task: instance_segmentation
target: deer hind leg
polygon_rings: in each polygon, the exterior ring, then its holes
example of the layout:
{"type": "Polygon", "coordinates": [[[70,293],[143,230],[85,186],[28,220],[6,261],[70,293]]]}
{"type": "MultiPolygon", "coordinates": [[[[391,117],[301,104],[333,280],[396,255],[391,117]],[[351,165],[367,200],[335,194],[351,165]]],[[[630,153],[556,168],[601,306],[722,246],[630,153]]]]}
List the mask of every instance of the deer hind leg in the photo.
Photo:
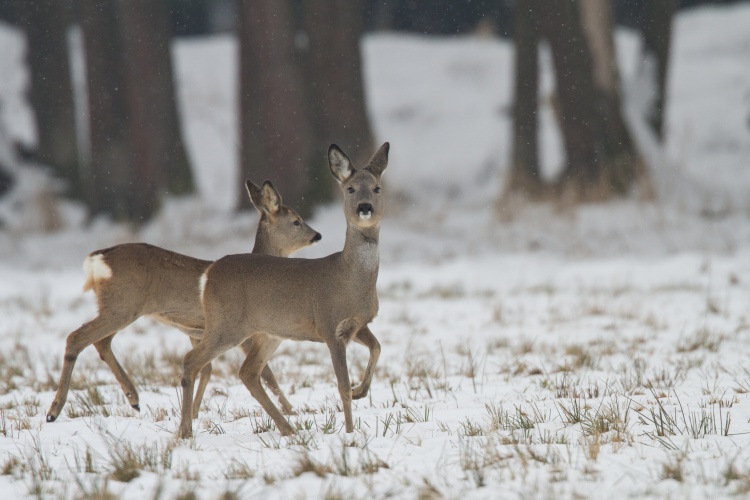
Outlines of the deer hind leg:
{"type": "MultiPolygon", "coordinates": [[[[282,409],[286,415],[297,415],[291,404],[283,393],[269,365],[266,363],[260,375],[262,379],[277,398],[282,407],[282,409]]],[[[242,348],[246,355],[252,352],[255,337],[251,337],[242,343],[242,348]]],[[[269,354],[269,358],[273,353],[269,354]]]]}
{"type": "Polygon", "coordinates": [[[193,402],[192,413],[193,419],[198,418],[203,397],[212,372],[212,366],[209,362],[200,372],[198,386],[196,390],[193,402]]]}
{"type": "Polygon", "coordinates": [[[72,374],[77,358],[81,351],[90,345],[114,334],[135,320],[137,316],[132,315],[124,316],[109,316],[101,314],[95,318],[84,324],[76,330],[69,334],[66,340],[66,347],[63,365],[57,392],[47,414],[47,422],[54,422],[59,415],[66,401],[72,374]]]}
{"type": "MultiPolygon", "coordinates": [[[[212,364],[208,362],[201,370],[199,374],[199,382],[194,397],[192,409],[192,418],[194,419],[198,418],[203,397],[212,372],[212,364]]],[[[200,340],[190,337],[191,343],[194,349],[200,342],[200,340]]]]}
{"type": "Polygon", "coordinates": [[[282,435],[294,435],[295,430],[273,403],[261,384],[260,377],[271,356],[276,350],[281,342],[279,338],[263,334],[255,334],[248,348],[250,349],[240,369],[239,376],[246,387],[275,423],[282,435]]]}
{"type": "MultiPolygon", "coordinates": [[[[193,419],[198,418],[203,397],[212,372],[212,366],[210,362],[201,369],[199,376],[198,386],[194,395],[192,415],[193,419]]],[[[178,328],[189,337],[192,347],[194,348],[198,345],[203,334],[203,329],[199,329],[186,327],[178,327],[178,328]]]]}
{"type": "Polygon", "coordinates": [[[111,343],[114,337],[114,334],[93,343],[101,358],[108,366],[114,375],[121,387],[130,405],[139,412],[140,410],[139,399],[139,395],[135,386],[125,371],[119,363],[114,354],[111,347],[111,343]]]}
{"type": "Polygon", "coordinates": [[[369,357],[368,364],[361,383],[352,389],[352,399],[356,400],[365,397],[369,390],[374,372],[374,369],[379,358],[381,348],[378,341],[367,326],[359,330],[353,340],[365,346],[369,349],[369,357]]]}
{"type": "Polygon", "coordinates": [[[181,420],[178,435],[181,439],[192,437],[193,400],[193,396],[195,388],[195,378],[202,369],[214,359],[234,346],[234,344],[222,340],[222,334],[210,335],[207,330],[202,340],[190,351],[185,355],[183,365],[183,375],[181,380],[182,392],[181,420]]]}

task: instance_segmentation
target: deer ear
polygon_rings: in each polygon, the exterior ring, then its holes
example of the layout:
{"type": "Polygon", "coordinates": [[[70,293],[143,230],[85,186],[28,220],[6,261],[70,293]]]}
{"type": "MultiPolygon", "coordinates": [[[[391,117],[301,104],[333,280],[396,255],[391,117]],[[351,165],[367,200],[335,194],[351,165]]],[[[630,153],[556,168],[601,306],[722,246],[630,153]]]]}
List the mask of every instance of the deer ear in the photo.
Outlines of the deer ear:
{"type": "Polygon", "coordinates": [[[350,160],[337,145],[331,144],[328,151],[328,157],[330,169],[333,176],[339,183],[343,183],[352,175],[353,171],[352,165],[350,160]]]}
{"type": "Polygon", "coordinates": [[[262,212],[261,188],[256,185],[250,180],[246,180],[246,183],[245,183],[248,194],[253,204],[259,212],[262,212]]]}
{"type": "Polygon", "coordinates": [[[380,178],[387,167],[389,151],[390,147],[389,142],[385,142],[376,152],[370,160],[368,164],[365,168],[377,177],[380,178]]]}
{"type": "Polygon", "coordinates": [[[281,207],[282,201],[281,196],[270,181],[265,180],[261,188],[261,207],[263,211],[270,215],[273,215],[279,212],[281,207]]]}

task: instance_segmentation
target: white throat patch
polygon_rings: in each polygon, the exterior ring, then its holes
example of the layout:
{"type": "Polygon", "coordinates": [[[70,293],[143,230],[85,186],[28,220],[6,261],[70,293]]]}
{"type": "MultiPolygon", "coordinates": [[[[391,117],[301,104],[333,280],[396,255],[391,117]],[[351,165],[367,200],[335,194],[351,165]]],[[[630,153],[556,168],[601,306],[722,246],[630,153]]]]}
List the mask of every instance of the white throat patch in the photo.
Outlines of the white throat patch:
{"type": "Polygon", "coordinates": [[[379,249],[377,243],[366,243],[357,249],[357,259],[366,269],[377,269],[379,266],[379,249]]]}

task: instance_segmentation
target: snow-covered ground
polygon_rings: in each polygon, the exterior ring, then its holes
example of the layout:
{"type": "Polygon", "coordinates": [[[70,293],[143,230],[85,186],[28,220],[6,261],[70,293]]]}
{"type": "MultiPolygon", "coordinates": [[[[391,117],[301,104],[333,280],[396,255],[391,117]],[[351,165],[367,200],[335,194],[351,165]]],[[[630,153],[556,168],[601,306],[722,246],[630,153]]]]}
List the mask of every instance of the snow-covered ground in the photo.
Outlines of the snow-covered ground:
{"type": "MultiPolygon", "coordinates": [[[[282,438],[235,375],[241,358],[234,350],[217,362],[193,441],[177,441],[181,359],[190,342],[177,331],[141,318],[116,337],[113,349],[139,387],[142,412],[136,414],[93,347],[79,356],[66,409],[55,424],[43,422],[59,377],[66,335],[97,313],[92,294],[82,294],[81,260],[89,251],[119,242],[142,240],[206,259],[251,249],[256,216],[229,214],[236,178],[235,43],[227,37],[178,43],[175,49],[182,115],[200,186],[200,197],[169,201],[157,219],[139,231],[101,219],[83,227],[80,206],[58,204],[57,231],[48,234],[28,229],[41,223],[31,195],[21,193],[0,202],[6,228],[0,232],[0,490],[3,498],[34,496],[71,498],[110,494],[125,498],[216,498],[229,492],[239,498],[424,498],[721,497],[750,494],[750,168],[750,5],[681,12],[676,24],[667,118],[668,143],[658,171],[659,202],[632,200],[583,207],[513,206],[500,213],[493,207],[506,169],[509,150],[512,48],[507,42],[472,37],[443,39],[381,34],[366,38],[364,48],[369,107],[378,139],[393,144],[386,186],[390,200],[381,235],[380,314],[371,327],[383,346],[370,396],[353,404],[357,432],[345,435],[329,354],[318,344],[284,343],[271,364],[298,415],[289,418],[302,429],[294,438],[282,438]]],[[[22,42],[17,32],[0,28],[0,91],[6,103],[0,113],[4,130],[17,138],[33,137],[28,111],[20,102],[22,42]]],[[[309,258],[341,249],[345,230],[340,205],[320,208],[309,222],[325,236],[320,244],[299,254],[309,258]]],[[[561,164],[560,140],[546,105],[542,113],[544,175],[553,176],[561,164]]],[[[616,38],[625,87],[637,79],[637,36],[623,31],[616,38]]],[[[352,378],[357,381],[366,365],[367,351],[355,345],[349,349],[352,378]]],[[[553,83],[547,70],[542,81],[546,93],[553,83]]]]}

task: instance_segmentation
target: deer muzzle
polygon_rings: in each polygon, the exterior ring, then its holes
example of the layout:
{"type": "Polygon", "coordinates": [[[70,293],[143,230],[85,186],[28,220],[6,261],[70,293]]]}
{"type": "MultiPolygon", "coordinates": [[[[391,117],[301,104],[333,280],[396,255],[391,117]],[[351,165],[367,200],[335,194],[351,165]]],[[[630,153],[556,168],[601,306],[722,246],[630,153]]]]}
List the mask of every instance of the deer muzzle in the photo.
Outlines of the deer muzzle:
{"type": "Polygon", "coordinates": [[[358,205],[357,212],[360,218],[360,219],[367,220],[371,218],[373,211],[372,204],[368,203],[362,203],[358,205]]]}

